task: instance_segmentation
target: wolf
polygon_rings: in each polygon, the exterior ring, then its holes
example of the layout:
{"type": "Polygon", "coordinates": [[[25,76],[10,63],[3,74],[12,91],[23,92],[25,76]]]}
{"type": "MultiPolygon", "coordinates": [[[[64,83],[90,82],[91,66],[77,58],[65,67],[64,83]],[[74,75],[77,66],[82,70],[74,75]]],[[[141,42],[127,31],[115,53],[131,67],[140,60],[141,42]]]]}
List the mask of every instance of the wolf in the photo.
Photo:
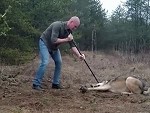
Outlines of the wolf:
{"type": "Polygon", "coordinates": [[[112,79],[104,81],[101,82],[96,84],[92,84],[88,86],[87,85],[81,86],[81,88],[80,89],[82,93],[84,93],[88,91],[108,91],[113,93],[128,94],[126,95],[135,94],[140,94],[149,95],[150,93],[150,88],[146,87],[145,84],[146,84],[145,81],[139,78],[133,76],[129,76],[127,77],[117,77],[114,79],[112,79]]]}

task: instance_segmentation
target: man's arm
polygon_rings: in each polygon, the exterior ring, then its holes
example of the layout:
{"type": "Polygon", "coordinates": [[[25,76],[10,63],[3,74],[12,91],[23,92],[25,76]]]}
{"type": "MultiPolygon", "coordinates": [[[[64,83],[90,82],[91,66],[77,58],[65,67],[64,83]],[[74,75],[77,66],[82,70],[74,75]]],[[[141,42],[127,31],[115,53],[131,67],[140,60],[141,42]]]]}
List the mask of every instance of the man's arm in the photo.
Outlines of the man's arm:
{"type": "Polygon", "coordinates": [[[86,59],[85,58],[85,55],[84,54],[80,54],[76,47],[72,47],[71,49],[75,55],[81,59],[82,60],[86,59]]]}
{"type": "Polygon", "coordinates": [[[72,34],[69,34],[68,37],[60,39],[62,38],[60,37],[59,36],[60,26],[56,24],[57,25],[53,25],[52,29],[51,38],[51,42],[54,44],[59,44],[68,42],[72,40],[73,40],[73,38],[72,34]]]}
{"type": "Polygon", "coordinates": [[[71,33],[69,36],[68,34],[68,37],[63,39],[57,38],[57,40],[53,43],[55,44],[59,44],[68,42],[74,39],[73,38],[72,34],[71,33]]]}

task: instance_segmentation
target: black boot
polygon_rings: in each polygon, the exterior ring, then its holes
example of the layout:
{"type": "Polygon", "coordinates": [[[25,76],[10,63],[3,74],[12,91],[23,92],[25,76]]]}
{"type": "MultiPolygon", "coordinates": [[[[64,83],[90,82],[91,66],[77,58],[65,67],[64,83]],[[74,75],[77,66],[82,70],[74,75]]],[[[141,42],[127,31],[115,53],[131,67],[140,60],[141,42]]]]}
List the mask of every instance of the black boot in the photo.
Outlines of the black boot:
{"type": "Polygon", "coordinates": [[[32,89],[34,89],[39,91],[43,91],[43,88],[41,86],[33,84],[32,89]]]}
{"type": "Polygon", "coordinates": [[[66,89],[64,87],[59,84],[52,84],[52,88],[55,89],[66,89]]]}

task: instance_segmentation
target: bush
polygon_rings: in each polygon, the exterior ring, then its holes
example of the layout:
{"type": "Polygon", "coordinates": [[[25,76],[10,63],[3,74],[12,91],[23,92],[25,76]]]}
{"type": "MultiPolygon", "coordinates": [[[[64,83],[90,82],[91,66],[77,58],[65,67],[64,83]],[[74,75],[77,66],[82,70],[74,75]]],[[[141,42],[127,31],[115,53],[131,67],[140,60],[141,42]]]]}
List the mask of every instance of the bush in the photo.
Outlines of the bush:
{"type": "Polygon", "coordinates": [[[33,53],[25,52],[21,52],[17,49],[9,49],[11,48],[8,49],[0,48],[0,52],[1,50],[0,55],[1,63],[9,65],[17,65],[25,63],[30,60],[32,59],[33,53]]]}

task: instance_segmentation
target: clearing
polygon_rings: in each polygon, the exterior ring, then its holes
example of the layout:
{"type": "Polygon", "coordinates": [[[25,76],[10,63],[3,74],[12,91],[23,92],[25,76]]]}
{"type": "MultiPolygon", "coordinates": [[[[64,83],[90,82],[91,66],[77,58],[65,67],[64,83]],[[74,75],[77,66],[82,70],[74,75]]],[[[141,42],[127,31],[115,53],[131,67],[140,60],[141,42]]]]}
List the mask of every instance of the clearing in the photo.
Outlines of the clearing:
{"type": "MultiPolygon", "coordinates": [[[[67,55],[63,55],[62,84],[70,87],[67,89],[59,90],[51,89],[51,79],[53,74],[54,68],[53,61],[51,60],[44,77],[43,83],[44,91],[36,91],[32,89],[32,80],[34,76],[36,69],[37,69],[39,60],[38,57],[32,61],[26,64],[19,66],[1,66],[0,91],[0,113],[150,113],[150,96],[136,95],[132,95],[128,96],[126,95],[116,94],[108,92],[98,92],[94,91],[83,94],[78,89],[83,85],[90,83],[96,83],[94,78],[84,62],[85,61],[80,61],[75,58],[71,55],[69,57],[68,53],[67,55]]],[[[86,56],[86,60],[94,73],[98,79],[100,81],[116,77],[121,75],[122,76],[134,75],[139,76],[146,80],[149,85],[150,83],[150,72],[148,60],[147,62],[140,62],[137,60],[131,61],[126,57],[122,57],[116,53],[111,54],[101,53],[97,54],[94,56],[89,52],[83,52],[86,56]]]]}

